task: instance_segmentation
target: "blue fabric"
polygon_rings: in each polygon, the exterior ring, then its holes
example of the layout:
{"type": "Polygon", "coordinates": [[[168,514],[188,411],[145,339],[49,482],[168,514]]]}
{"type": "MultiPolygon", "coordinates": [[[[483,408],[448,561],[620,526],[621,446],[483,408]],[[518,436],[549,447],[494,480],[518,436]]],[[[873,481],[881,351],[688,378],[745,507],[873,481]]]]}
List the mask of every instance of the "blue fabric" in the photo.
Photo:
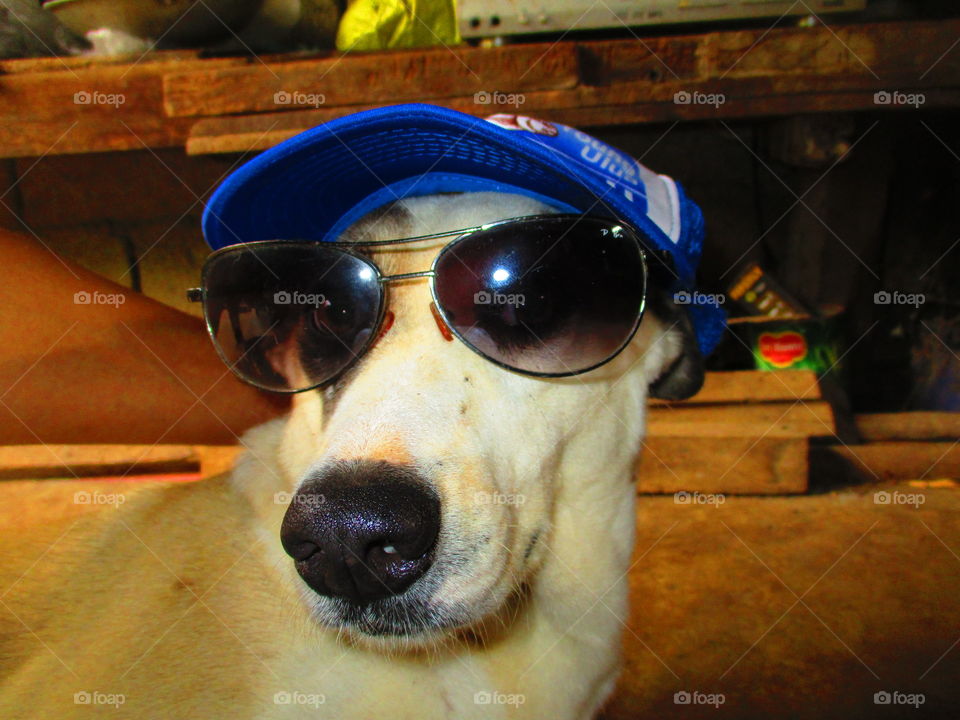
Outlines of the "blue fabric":
{"type": "MultiPolygon", "coordinates": [[[[561,209],[619,219],[641,231],[653,247],[670,252],[679,278],[676,289],[693,289],[704,235],[703,218],[699,208],[675,184],[680,230],[663,228],[651,219],[645,176],[657,178],[629,156],[574,128],[518,116],[501,115],[499,124],[445,108],[424,104],[406,104],[375,109],[342,117],[306,131],[260,154],[228,176],[207,202],[202,223],[205,238],[213,250],[237,243],[271,239],[334,240],[345,227],[375,208],[399,198],[455,191],[496,190],[529,195],[561,209]],[[515,128],[509,123],[522,120],[515,128]]],[[[710,353],[722,333],[725,315],[717,306],[690,308],[701,350],[710,353]]]]}

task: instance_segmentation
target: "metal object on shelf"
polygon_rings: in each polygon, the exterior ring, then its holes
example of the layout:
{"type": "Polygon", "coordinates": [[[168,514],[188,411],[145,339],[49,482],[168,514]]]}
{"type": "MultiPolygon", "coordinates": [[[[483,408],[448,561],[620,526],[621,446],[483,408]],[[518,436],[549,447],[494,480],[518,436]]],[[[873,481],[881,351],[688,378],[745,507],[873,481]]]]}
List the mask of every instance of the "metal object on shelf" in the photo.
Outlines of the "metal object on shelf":
{"type": "Polygon", "coordinates": [[[88,44],[81,36],[70,31],[55,17],[41,8],[35,0],[0,0],[0,58],[21,58],[54,55],[67,55],[77,53],[87,48],[88,44]]]}
{"type": "Polygon", "coordinates": [[[115,30],[137,38],[155,40],[161,39],[169,46],[201,44],[226,38],[244,26],[263,5],[263,0],[206,0],[202,3],[195,0],[48,0],[43,7],[52,12],[69,29],[80,35],[103,28],[115,30]]]}
{"type": "Polygon", "coordinates": [[[646,0],[642,2],[615,0],[605,3],[593,3],[588,0],[561,0],[554,2],[523,0],[459,0],[458,5],[458,20],[462,37],[471,38],[557,32],[581,29],[623,29],[627,27],[710,21],[805,15],[863,10],[867,0],[809,0],[805,4],[790,0],[646,0]]]}

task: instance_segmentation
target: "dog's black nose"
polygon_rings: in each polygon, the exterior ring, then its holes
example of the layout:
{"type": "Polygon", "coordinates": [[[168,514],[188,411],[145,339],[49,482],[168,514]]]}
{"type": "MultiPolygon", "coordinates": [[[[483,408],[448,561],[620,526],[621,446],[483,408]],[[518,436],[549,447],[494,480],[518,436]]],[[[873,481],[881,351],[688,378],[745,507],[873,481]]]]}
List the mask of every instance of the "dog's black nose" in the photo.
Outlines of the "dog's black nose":
{"type": "Polygon", "coordinates": [[[281,527],[281,541],[286,553],[294,559],[297,571],[307,584],[319,594],[344,599],[359,605],[402,592],[429,568],[440,525],[440,506],[438,497],[416,472],[404,467],[380,462],[343,462],[306,481],[292,498],[281,527]]]}

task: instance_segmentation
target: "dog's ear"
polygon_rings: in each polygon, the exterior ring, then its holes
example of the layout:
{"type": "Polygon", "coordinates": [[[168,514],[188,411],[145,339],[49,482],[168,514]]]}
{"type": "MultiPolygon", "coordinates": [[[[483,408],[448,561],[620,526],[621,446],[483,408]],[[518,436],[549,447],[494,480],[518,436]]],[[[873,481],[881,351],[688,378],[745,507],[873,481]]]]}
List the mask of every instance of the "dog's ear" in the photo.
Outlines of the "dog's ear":
{"type": "Polygon", "coordinates": [[[688,398],[699,392],[704,380],[704,363],[688,312],[674,301],[674,294],[667,292],[660,288],[652,288],[648,296],[648,311],[655,315],[672,341],[671,345],[676,348],[675,352],[657,377],[651,380],[649,388],[649,397],[671,400],[679,400],[688,398]]]}

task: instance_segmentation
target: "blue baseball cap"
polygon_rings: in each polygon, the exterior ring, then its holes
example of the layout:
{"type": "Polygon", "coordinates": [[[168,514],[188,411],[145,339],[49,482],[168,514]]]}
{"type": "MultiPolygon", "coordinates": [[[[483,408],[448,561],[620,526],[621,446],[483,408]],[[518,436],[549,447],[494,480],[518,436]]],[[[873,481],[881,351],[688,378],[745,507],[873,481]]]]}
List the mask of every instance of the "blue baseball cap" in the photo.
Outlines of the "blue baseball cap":
{"type": "MultiPolygon", "coordinates": [[[[402,104],[351,114],[312,128],[260,154],[228,176],[209,199],[201,221],[205,239],[213,249],[244,242],[273,239],[331,241],[364,215],[397,199],[446,192],[497,191],[531,196],[563,212],[607,216],[627,223],[640,231],[653,249],[669,252],[677,279],[673,292],[693,291],[704,235],[703,214],[672,178],[651,171],[631,157],[575,128],[522,115],[498,114],[484,119],[430,104],[402,104]]],[[[724,312],[715,304],[687,304],[701,351],[707,355],[716,345],[724,331],[724,312]]]]}

